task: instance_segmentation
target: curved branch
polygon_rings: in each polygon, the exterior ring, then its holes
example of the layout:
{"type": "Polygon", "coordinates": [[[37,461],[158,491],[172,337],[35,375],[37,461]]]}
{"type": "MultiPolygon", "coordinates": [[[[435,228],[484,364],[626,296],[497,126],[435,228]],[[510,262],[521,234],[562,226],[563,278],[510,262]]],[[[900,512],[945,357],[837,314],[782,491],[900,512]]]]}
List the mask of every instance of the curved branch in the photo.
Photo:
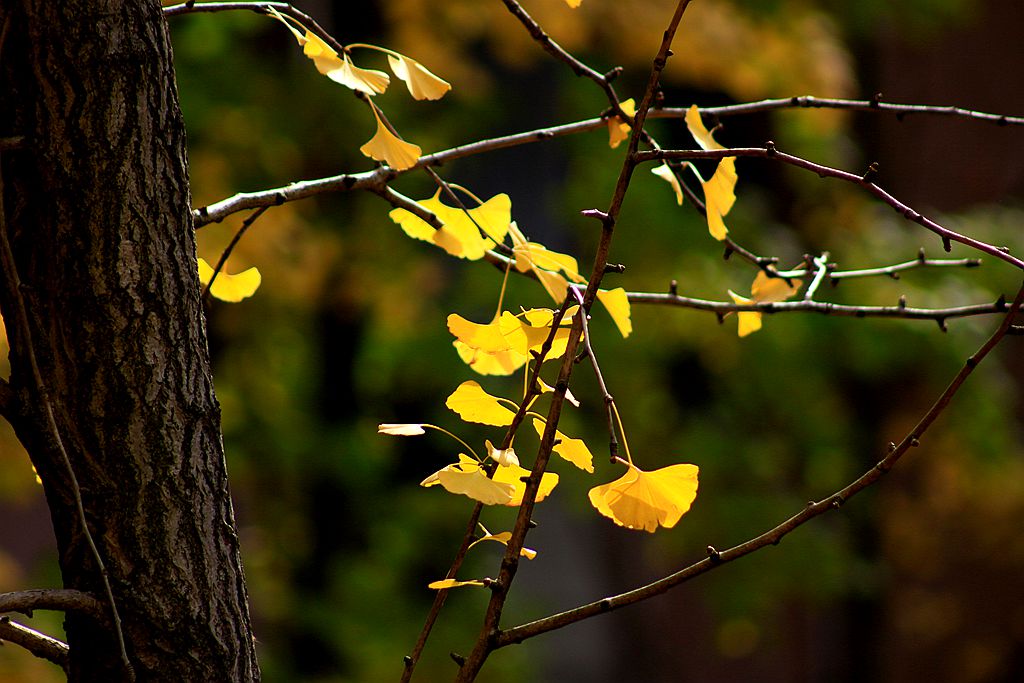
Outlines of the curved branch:
{"type": "Polygon", "coordinates": [[[799,512],[766,532],[734,547],[721,551],[708,546],[708,557],[648,585],[500,632],[493,637],[494,649],[521,642],[527,639],[603,613],[624,607],[659,595],[722,564],[738,559],[770,545],[776,545],[788,534],[811,519],[838,508],[855,495],[876,482],[889,471],[910,448],[919,446],[921,438],[941,414],[972,372],[1010,330],[1012,321],[1024,302],[1024,285],[1022,285],[999,327],[978,351],[967,359],[964,365],[945,390],[912,430],[898,445],[890,444],[888,454],[874,466],[844,488],[821,500],[810,503],[799,512]]]}
{"type": "Polygon", "coordinates": [[[106,607],[101,601],[91,594],[72,589],[34,589],[30,590],[0,593],[0,612],[18,612],[31,617],[34,610],[49,610],[80,613],[105,622],[109,619],[106,607]]]}
{"type": "Polygon", "coordinates": [[[0,617],[0,642],[6,641],[19,645],[37,657],[51,662],[58,665],[67,672],[69,656],[69,646],[61,641],[12,621],[6,617],[0,617]]]}

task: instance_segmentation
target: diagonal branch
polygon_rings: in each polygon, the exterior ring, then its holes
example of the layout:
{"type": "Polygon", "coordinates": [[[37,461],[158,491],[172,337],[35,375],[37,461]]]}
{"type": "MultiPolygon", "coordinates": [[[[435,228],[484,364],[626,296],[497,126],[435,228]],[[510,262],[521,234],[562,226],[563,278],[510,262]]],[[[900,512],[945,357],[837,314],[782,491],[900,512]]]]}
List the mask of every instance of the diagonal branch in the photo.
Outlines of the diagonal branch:
{"type": "Polygon", "coordinates": [[[0,644],[4,641],[19,645],[37,657],[59,665],[67,674],[69,662],[69,651],[68,644],[12,621],[7,617],[0,617],[0,644]]]}
{"type": "Polygon", "coordinates": [[[874,466],[844,488],[821,500],[810,503],[799,512],[766,532],[734,547],[721,551],[708,546],[708,557],[648,585],[500,632],[494,636],[494,649],[515,644],[549,631],[564,627],[588,618],[646,600],[663,593],[725,563],[736,560],[768,546],[776,545],[788,534],[812,519],[832,510],[837,509],[856,494],[875,483],[885,475],[909,449],[920,445],[920,440],[934,422],[942,413],[970,375],[995,346],[1010,332],[1011,324],[1024,302],[1024,285],[1022,285],[999,327],[977,352],[968,358],[963,366],[944,391],[916,425],[898,445],[890,444],[888,453],[874,466]]]}

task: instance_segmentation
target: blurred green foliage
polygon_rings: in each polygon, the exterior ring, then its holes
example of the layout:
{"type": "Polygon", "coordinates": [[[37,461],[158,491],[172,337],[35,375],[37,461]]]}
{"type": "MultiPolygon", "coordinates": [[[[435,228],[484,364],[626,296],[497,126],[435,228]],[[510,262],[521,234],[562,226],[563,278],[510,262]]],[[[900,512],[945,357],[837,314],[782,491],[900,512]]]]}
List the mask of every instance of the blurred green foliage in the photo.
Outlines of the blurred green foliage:
{"type": "MultiPolygon", "coordinates": [[[[265,680],[322,682],[396,680],[434,595],[425,586],[445,573],[459,541],[471,503],[416,484],[456,454],[438,434],[408,440],[375,435],[378,422],[429,422],[451,428],[475,446],[498,432],[460,423],[443,400],[462,380],[478,379],[490,393],[515,397],[522,378],[475,378],[455,355],[444,321],[450,311],[481,322],[494,313],[501,273],[484,264],[460,262],[403,235],[375,195],[335,194],[273,208],[252,227],[227,266],[232,273],[255,264],[264,272],[262,290],[241,305],[211,304],[208,320],[233,488],[265,680]]],[[[901,438],[994,325],[991,319],[953,321],[945,336],[930,322],[768,315],[762,332],[737,340],[734,321],[692,311],[634,306],[634,336],[622,341],[602,311],[594,314],[592,339],[639,465],[647,468],[689,461],[701,467],[701,490],[693,509],[675,529],[650,536],[615,528],[586,504],[586,489],[620,475],[605,459],[602,402],[586,365],[578,366],[571,388],[584,405],[565,416],[566,432],[585,438],[598,457],[593,478],[556,462],[563,483],[540,509],[529,542],[541,555],[523,566],[504,623],[510,625],[636,586],[701,558],[708,543],[722,548],[754,536],[843,485],[878,461],[887,442],[901,438]]],[[[559,633],[492,655],[483,681],[556,680],[570,658],[593,680],[673,680],[715,671],[726,680],[898,680],[879,635],[905,634],[902,588],[911,583],[926,604],[965,604],[971,595],[955,587],[973,569],[953,566],[934,536],[954,527],[966,538],[1012,525],[1023,508],[1018,376],[1009,376],[1004,356],[982,366],[923,445],[879,487],[758,554],[656,601],[579,627],[587,639],[559,633]],[[945,584],[915,574],[921,561],[938,564],[945,584]]],[[[179,90],[188,128],[194,204],[198,207],[238,192],[373,167],[357,150],[373,132],[372,118],[351,93],[317,74],[281,25],[252,13],[232,12],[177,18],[172,23],[179,90]]],[[[394,0],[388,3],[316,4],[317,18],[343,42],[376,42],[401,50],[453,82],[454,91],[439,103],[413,102],[397,86],[377,100],[403,135],[430,152],[487,137],[595,116],[607,106],[599,89],[547,58],[497,2],[394,0]]],[[[970,2],[707,2],[689,11],[664,83],[667,103],[682,106],[801,94],[859,96],[857,47],[884,21],[925,37],[973,11],[970,2]]],[[[941,251],[939,241],[849,187],[760,161],[739,160],[739,199],[729,221],[732,236],[751,249],[795,264],[806,253],[828,250],[843,269],[881,266],[941,251]]],[[[570,251],[587,270],[596,244],[596,226],[578,211],[606,207],[622,158],[598,132],[459,161],[439,170],[483,197],[507,191],[520,229],[555,249],[570,251]]],[[[755,271],[736,258],[726,261],[695,210],[677,207],[665,184],[641,168],[630,189],[610,259],[628,267],[605,282],[634,291],[665,291],[673,279],[682,294],[722,300],[728,289],[747,292],[755,271]]],[[[574,14],[560,2],[536,0],[527,6],[556,38],[603,71],[621,63],[620,96],[638,96],[671,3],[587,0],[574,14]]],[[[727,120],[720,138],[728,145],[761,144],[767,139],[821,162],[857,169],[871,152],[857,136],[863,119],[834,112],[800,111],[727,120]]],[[[820,295],[844,303],[943,306],[992,300],[1015,289],[1020,274],[990,263],[980,270],[915,270],[899,279],[849,281],[820,295]]],[[[416,676],[423,681],[451,677],[450,651],[465,652],[475,638],[487,593],[466,588],[451,594],[416,676]]],[[[1019,248],[1020,209],[984,206],[941,217],[979,237],[1019,248]]],[[[31,490],[31,473],[5,441],[0,480],[9,502],[31,490]]],[[[1009,628],[970,652],[997,653],[989,671],[1008,672],[1024,634],[1009,628]]],[[[199,231],[200,255],[215,260],[244,216],[199,231]]],[[[489,543],[474,550],[461,578],[494,575],[501,548],[489,543]]],[[[506,305],[549,305],[536,283],[512,278],[506,305]]],[[[1015,544],[996,570],[1024,563],[1020,539],[992,532],[984,562],[994,564],[1002,541],[1015,544]]],[[[689,144],[681,121],[659,120],[650,128],[666,146],[689,144]]],[[[394,183],[403,194],[422,199],[435,191],[428,177],[410,173],[394,183]]],[[[492,532],[509,528],[513,513],[496,509],[483,519],[492,532]]],[[[31,666],[5,648],[0,654],[0,681],[6,666],[31,666]]],[[[516,449],[527,463],[535,440],[525,433],[516,449]]],[[[0,569],[15,586],[32,572],[0,569]]]]}

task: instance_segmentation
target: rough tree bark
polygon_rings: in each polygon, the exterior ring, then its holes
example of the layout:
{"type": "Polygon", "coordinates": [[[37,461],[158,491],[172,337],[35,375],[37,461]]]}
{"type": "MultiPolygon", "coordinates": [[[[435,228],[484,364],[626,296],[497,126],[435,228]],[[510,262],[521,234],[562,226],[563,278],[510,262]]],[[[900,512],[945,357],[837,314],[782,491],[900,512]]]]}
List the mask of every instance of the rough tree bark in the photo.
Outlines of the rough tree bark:
{"type": "MultiPolygon", "coordinates": [[[[132,666],[139,681],[253,681],[259,678],[221,439],[219,410],[213,391],[197,274],[183,123],[178,103],[167,27],[157,0],[6,0],[0,7],[0,27],[7,35],[0,49],[0,137],[25,136],[19,147],[2,151],[3,210],[22,288],[13,290],[10,271],[1,278],[0,305],[12,346],[8,415],[41,477],[53,521],[64,584],[106,599],[97,566],[83,536],[66,467],[47,426],[43,402],[30,366],[29,339],[81,492],[88,523],[108,570],[132,666]],[[18,297],[28,306],[29,330],[18,324],[18,297]]],[[[115,681],[127,678],[113,629],[78,614],[67,614],[71,681],[115,681]]]]}

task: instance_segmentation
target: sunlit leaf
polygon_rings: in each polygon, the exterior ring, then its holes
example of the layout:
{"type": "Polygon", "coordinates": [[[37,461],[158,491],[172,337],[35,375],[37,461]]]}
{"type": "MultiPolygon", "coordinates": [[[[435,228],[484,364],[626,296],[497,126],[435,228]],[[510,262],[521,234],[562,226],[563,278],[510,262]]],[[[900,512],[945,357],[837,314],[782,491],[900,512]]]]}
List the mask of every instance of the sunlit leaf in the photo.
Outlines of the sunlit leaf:
{"type": "Polygon", "coordinates": [[[707,150],[719,150],[726,148],[713,139],[712,132],[709,132],[703,123],[697,105],[692,105],[688,110],[685,119],[688,129],[692,136],[702,149],[707,150]]]}
{"type": "Polygon", "coordinates": [[[485,440],[485,444],[490,458],[503,467],[514,466],[519,466],[519,461],[513,448],[503,449],[496,448],[489,440],[485,440]]]}
{"type": "MultiPolygon", "coordinates": [[[[554,387],[549,385],[542,379],[538,378],[538,382],[542,393],[552,393],[556,390],[554,387]]],[[[578,408],[580,405],[579,401],[574,397],[570,389],[566,388],[565,399],[573,405],[578,408]]]]}
{"type": "MultiPolygon", "coordinates": [[[[561,457],[581,469],[590,473],[594,473],[593,462],[593,456],[589,449],[582,440],[569,437],[560,431],[556,430],[556,440],[559,442],[554,445],[552,450],[561,457]]],[[[534,417],[532,422],[538,436],[542,438],[545,428],[545,424],[543,420],[534,417]]]]}
{"type": "Polygon", "coordinates": [[[571,8],[578,8],[583,0],[566,0],[567,5],[571,8]]]}
{"type": "Polygon", "coordinates": [[[429,71],[420,63],[405,56],[396,54],[388,54],[388,59],[391,69],[399,79],[405,82],[410,93],[416,100],[437,100],[444,96],[452,87],[449,83],[429,71]]]}
{"type": "Polygon", "coordinates": [[[705,195],[705,201],[709,231],[716,240],[724,240],[728,230],[724,223],[723,217],[731,210],[736,198],[734,191],[737,181],[737,175],[735,169],[735,157],[726,157],[720,161],[712,178],[706,182],[701,181],[705,195]]]}
{"type": "Polygon", "coordinates": [[[352,89],[363,92],[371,96],[385,91],[391,78],[384,72],[356,67],[346,54],[341,56],[321,38],[294,19],[287,19],[273,8],[269,7],[269,14],[287,26],[303,49],[304,54],[313,61],[318,71],[332,80],[352,89]],[[304,33],[297,30],[294,25],[300,26],[304,33]]]}
{"type": "MultiPolygon", "coordinates": [[[[494,474],[494,481],[508,484],[514,488],[510,500],[504,504],[508,506],[516,506],[521,505],[527,484],[523,480],[531,475],[530,471],[518,466],[498,467],[494,474]]],[[[549,472],[545,472],[542,477],[536,498],[537,503],[541,501],[558,485],[559,478],[557,474],[549,472]]]]}
{"type": "Polygon", "coordinates": [[[632,529],[643,529],[652,533],[659,527],[672,528],[689,509],[696,496],[698,487],[698,467],[690,464],[678,464],[648,472],[631,465],[620,479],[591,489],[588,496],[593,506],[602,514],[621,526],[632,529]]]}
{"type": "MultiPolygon", "coordinates": [[[[479,525],[483,531],[484,535],[470,544],[469,549],[480,543],[487,541],[494,541],[506,546],[511,539],[512,534],[508,531],[495,534],[491,534],[482,524],[479,525]]],[[[530,560],[534,559],[537,555],[537,551],[524,547],[520,551],[520,555],[530,560]]]]}
{"type": "MultiPolygon", "coordinates": [[[[214,280],[209,292],[213,297],[226,302],[238,302],[253,295],[260,285],[262,280],[261,275],[257,268],[252,267],[233,276],[222,269],[214,280]]],[[[203,258],[198,258],[198,264],[199,280],[204,287],[210,283],[214,270],[203,258]]]]}
{"type": "Polygon", "coordinates": [[[377,113],[376,108],[371,105],[377,125],[377,130],[374,136],[359,149],[361,153],[375,160],[384,162],[396,170],[404,170],[415,166],[422,152],[419,146],[402,140],[393,134],[383,123],[377,113]]]}
{"type": "Polygon", "coordinates": [[[477,382],[470,380],[461,384],[446,400],[446,406],[455,412],[465,421],[495,426],[506,426],[511,424],[515,414],[510,410],[501,404],[497,398],[486,393],[477,382]]]}
{"type": "Polygon", "coordinates": [[[453,343],[460,358],[473,370],[479,374],[484,375],[506,376],[511,374],[523,366],[528,361],[527,357],[511,349],[495,353],[488,353],[469,347],[456,339],[453,343]]]}
{"type": "MultiPolygon", "coordinates": [[[[745,298],[729,290],[729,294],[735,303],[741,305],[746,305],[762,303],[771,303],[784,301],[796,293],[802,285],[802,281],[798,279],[787,280],[783,278],[769,276],[763,271],[759,271],[751,287],[752,298],[745,298]]],[[[762,313],[758,311],[738,311],[738,336],[744,337],[762,328],[762,313]]]]}
{"type": "Polygon", "coordinates": [[[486,586],[485,582],[478,580],[467,580],[463,581],[452,579],[444,579],[432,582],[428,584],[428,588],[436,590],[444,590],[458,587],[473,586],[486,586]]]}
{"type": "Polygon", "coordinates": [[[402,423],[386,423],[378,425],[378,434],[406,436],[412,436],[426,434],[422,424],[402,423]]]}
{"type": "Polygon", "coordinates": [[[411,237],[431,242],[443,248],[451,255],[472,260],[481,259],[486,251],[505,239],[511,220],[511,202],[507,194],[497,194],[479,206],[465,211],[461,208],[449,206],[440,200],[440,189],[429,199],[416,202],[434,214],[445,226],[436,230],[417,216],[402,208],[392,210],[388,215],[411,237]],[[481,229],[486,233],[486,237],[480,233],[481,229]]]}
{"type": "Polygon", "coordinates": [[[515,258],[515,268],[520,272],[532,271],[555,302],[561,304],[564,300],[567,293],[568,283],[566,277],[575,282],[584,283],[585,279],[579,274],[576,260],[571,256],[552,251],[538,243],[529,242],[513,221],[507,228],[512,239],[515,258]],[[565,277],[557,271],[564,273],[565,277]]]}
{"type": "Polygon", "coordinates": [[[626,292],[623,288],[618,288],[611,290],[598,290],[597,297],[612,317],[621,335],[625,338],[629,336],[632,330],[631,319],[631,309],[626,292]]]}
{"type": "MultiPolygon", "coordinates": [[[[489,478],[478,462],[463,454],[460,454],[458,463],[451,464],[432,474],[421,482],[421,486],[427,487],[440,485],[449,492],[466,496],[488,505],[508,505],[516,492],[516,487],[513,483],[489,478]]],[[[513,467],[499,467],[497,471],[510,470],[513,467]]]]}
{"type": "Polygon", "coordinates": [[[456,314],[450,314],[447,319],[447,326],[450,332],[462,343],[468,347],[488,353],[497,353],[513,348],[503,331],[504,319],[506,315],[512,319],[512,325],[519,326],[518,320],[511,313],[503,312],[501,316],[497,317],[489,324],[480,324],[467,320],[456,314]]]}
{"type": "MultiPolygon", "coordinates": [[[[607,125],[609,133],[609,146],[613,149],[617,148],[623,140],[628,139],[631,130],[631,126],[619,116],[615,115],[610,117],[607,121],[607,125]]],[[[620,107],[624,113],[632,117],[636,114],[635,104],[634,99],[630,98],[620,103],[620,107]]]]}
{"type": "Polygon", "coordinates": [[[666,163],[665,162],[653,169],[652,173],[662,179],[669,183],[674,192],[676,197],[677,205],[682,205],[684,197],[680,183],[674,172],[666,163]]]}

